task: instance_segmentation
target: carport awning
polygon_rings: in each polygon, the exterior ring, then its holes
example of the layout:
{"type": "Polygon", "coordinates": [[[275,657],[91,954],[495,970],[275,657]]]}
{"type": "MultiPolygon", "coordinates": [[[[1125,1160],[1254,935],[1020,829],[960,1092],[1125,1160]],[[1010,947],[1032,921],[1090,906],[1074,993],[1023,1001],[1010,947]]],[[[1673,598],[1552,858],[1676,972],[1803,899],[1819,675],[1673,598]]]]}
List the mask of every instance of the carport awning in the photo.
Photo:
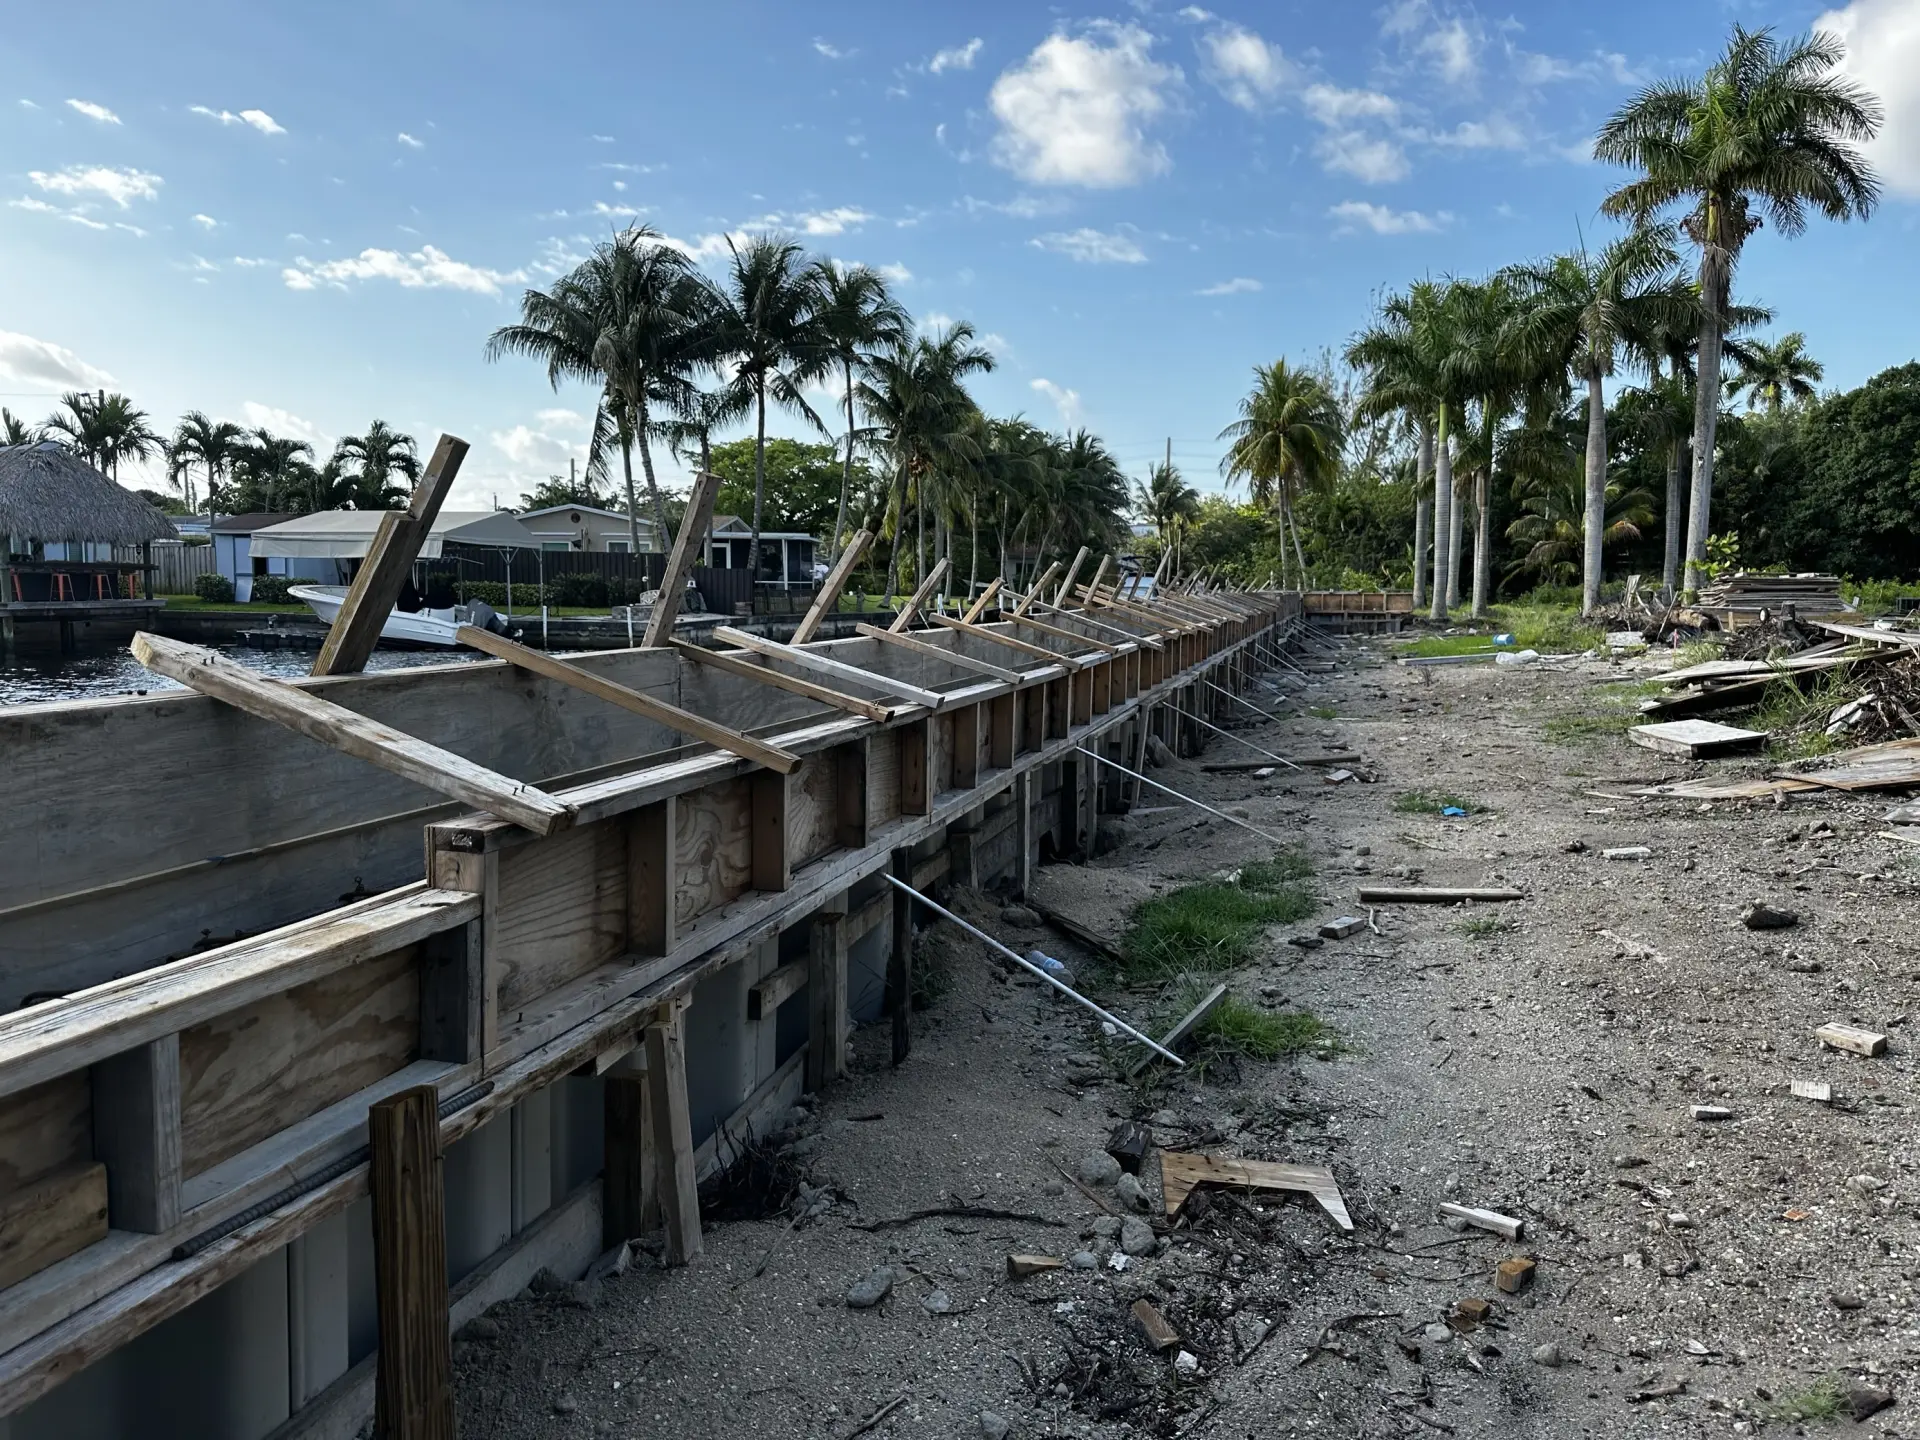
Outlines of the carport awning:
{"type": "MultiPolygon", "coordinates": [[[[251,556],[320,559],[364,559],[384,512],[336,510],[299,516],[252,532],[250,552],[251,556]]],[[[440,512],[418,552],[421,559],[439,558],[447,541],[498,548],[538,549],[538,539],[513,515],[506,512],[440,512]]]]}

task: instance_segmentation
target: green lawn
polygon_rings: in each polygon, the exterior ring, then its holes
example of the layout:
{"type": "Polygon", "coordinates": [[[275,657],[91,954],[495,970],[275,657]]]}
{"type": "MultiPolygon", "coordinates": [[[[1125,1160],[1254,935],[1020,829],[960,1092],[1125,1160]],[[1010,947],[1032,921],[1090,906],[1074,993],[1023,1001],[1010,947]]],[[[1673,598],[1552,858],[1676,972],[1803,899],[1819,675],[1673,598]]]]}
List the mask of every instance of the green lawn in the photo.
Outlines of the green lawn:
{"type": "Polygon", "coordinates": [[[1527,603],[1490,606],[1488,618],[1471,624],[1472,634],[1426,637],[1404,648],[1402,655],[1428,657],[1493,652],[1491,637],[1498,633],[1512,633],[1515,643],[1502,649],[1532,649],[1542,654],[1579,653],[1605,644],[1604,627],[1583,624],[1575,607],[1527,603]]]}

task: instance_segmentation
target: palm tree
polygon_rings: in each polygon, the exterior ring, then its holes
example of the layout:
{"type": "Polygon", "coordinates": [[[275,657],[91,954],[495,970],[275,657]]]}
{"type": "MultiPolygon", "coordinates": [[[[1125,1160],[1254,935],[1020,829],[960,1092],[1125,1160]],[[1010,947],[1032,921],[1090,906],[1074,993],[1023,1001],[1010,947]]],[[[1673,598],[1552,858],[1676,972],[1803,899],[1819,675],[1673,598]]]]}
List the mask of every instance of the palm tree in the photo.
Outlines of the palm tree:
{"type": "Polygon", "coordinates": [[[184,414],[176,427],[172,443],[172,452],[176,461],[184,466],[196,462],[205,467],[208,533],[211,538],[215,515],[218,484],[228,477],[244,441],[244,433],[238,425],[227,421],[213,421],[203,411],[193,410],[184,414]]]}
{"type": "MultiPolygon", "coordinates": [[[[1510,332],[1520,304],[1516,285],[1510,274],[1500,273],[1483,282],[1454,281],[1450,286],[1451,302],[1459,317],[1458,340],[1441,365],[1449,388],[1471,398],[1479,413],[1479,431],[1462,452],[1470,461],[1476,517],[1471,615],[1479,619],[1487,613],[1492,581],[1491,493],[1497,433],[1512,410],[1535,384],[1510,332]]],[[[1449,540],[1449,601],[1457,604],[1461,510],[1457,498],[1454,504],[1455,522],[1449,540]]]]}
{"type": "Polygon", "coordinates": [[[1823,366],[1805,351],[1805,335],[1796,331],[1786,335],[1776,342],[1747,342],[1739,355],[1741,369],[1728,387],[1729,397],[1747,393],[1749,411],[1765,406],[1768,414],[1777,417],[1786,399],[1809,400],[1816,394],[1815,383],[1825,378],[1823,366]]]}
{"type": "Polygon", "coordinates": [[[421,465],[413,437],[393,430],[382,420],[374,419],[363,436],[345,436],[337,442],[330,463],[338,478],[348,480],[347,497],[354,509],[393,509],[396,501],[404,492],[394,476],[402,476],[410,486],[419,480],[421,465]]]}
{"type": "Polygon", "coordinates": [[[1306,585],[1306,562],[1292,508],[1302,488],[1322,483],[1333,475],[1344,439],[1342,416],[1323,379],[1302,367],[1290,367],[1284,359],[1254,367],[1255,385],[1240,403],[1240,418],[1223,429],[1218,438],[1231,442],[1219,468],[1227,480],[1247,479],[1255,502],[1274,504],[1280,532],[1283,567],[1287,540],[1291,532],[1300,585],[1306,585]]]}
{"type": "Polygon", "coordinates": [[[62,396],[61,405],[65,413],[58,411],[47,420],[45,430],[67,436],[74,449],[117,482],[120,463],[124,460],[144,461],[161,452],[162,439],[151,427],[148,416],[121,393],[99,392],[70,392],[62,396]]]}
{"type": "Polygon", "coordinates": [[[804,398],[803,387],[829,374],[835,355],[821,315],[827,301],[816,266],[808,264],[802,247],[785,236],[765,235],[728,243],[731,259],[726,288],[718,294],[711,319],[714,352],[733,367],[732,391],[742,400],[750,400],[756,417],[755,494],[748,570],[757,583],[764,502],[766,413],[769,400],[801,413],[823,435],[826,428],[804,398]]]}
{"type": "Polygon", "coordinates": [[[822,298],[818,319],[840,371],[844,389],[847,434],[840,499],[828,555],[829,565],[838,557],[845,532],[856,437],[854,379],[856,372],[865,373],[871,353],[901,342],[911,334],[911,321],[904,307],[891,297],[884,276],[865,265],[842,266],[826,259],[816,261],[812,267],[822,298]]]}
{"type": "Polygon", "coordinates": [[[1683,226],[1700,253],[1700,369],[1693,442],[1694,469],[1687,546],[1686,589],[1697,590],[1706,556],[1720,387],[1721,344],[1733,276],[1742,248],[1765,214],[1787,238],[1804,231],[1809,208],[1837,221],[1870,215],[1880,196],[1879,181],[1858,147],[1878,134],[1883,112],[1876,98],[1834,72],[1845,50],[1829,31],[1780,43],[1768,29],[1755,32],[1736,25],[1724,55],[1698,80],[1664,82],[1645,88],[1607,122],[1593,146],[1596,158],[1644,172],[1605,200],[1606,213],[1643,220],[1676,203],[1687,206],[1683,226]]]}
{"type": "MultiPolygon", "coordinates": [[[[1516,572],[1531,572],[1547,583],[1563,583],[1584,567],[1586,546],[1595,529],[1588,514],[1582,436],[1585,425],[1579,414],[1563,412],[1547,416],[1512,433],[1502,453],[1516,480],[1516,492],[1523,513],[1508,526],[1507,537],[1525,550],[1511,568],[1516,572]]],[[[1652,497],[1640,488],[1623,492],[1618,482],[1608,484],[1599,532],[1605,545],[1637,540],[1645,527],[1653,522],[1652,497]]]]}
{"type": "Polygon", "coordinates": [[[1596,256],[1584,250],[1546,262],[1516,267],[1512,272],[1521,299],[1511,327],[1518,347],[1536,374],[1574,377],[1585,386],[1587,398],[1586,511],[1582,614],[1590,614],[1600,602],[1607,465],[1605,381],[1621,357],[1638,360],[1653,346],[1653,338],[1692,310],[1677,288],[1676,232],[1671,225],[1647,224],[1611,242],[1596,256]]]}
{"type": "Polygon", "coordinates": [[[1200,503],[1198,493],[1184,482],[1177,468],[1169,462],[1151,468],[1147,482],[1135,489],[1135,509],[1146,521],[1154,526],[1164,552],[1171,551],[1174,556],[1174,575],[1179,573],[1178,553],[1181,536],[1185,528],[1199,513],[1200,503]]]}
{"type": "Polygon", "coordinates": [[[26,424],[4,407],[0,407],[0,445],[23,445],[36,443],[43,436],[40,430],[26,424]]]}
{"type": "Polygon", "coordinates": [[[311,495],[311,485],[316,473],[311,463],[314,452],[311,443],[296,438],[276,435],[264,427],[257,427],[235,457],[236,467],[242,471],[249,486],[260,499],[262,509],[271,512],[286,508],[289,496],[311,495]]]}

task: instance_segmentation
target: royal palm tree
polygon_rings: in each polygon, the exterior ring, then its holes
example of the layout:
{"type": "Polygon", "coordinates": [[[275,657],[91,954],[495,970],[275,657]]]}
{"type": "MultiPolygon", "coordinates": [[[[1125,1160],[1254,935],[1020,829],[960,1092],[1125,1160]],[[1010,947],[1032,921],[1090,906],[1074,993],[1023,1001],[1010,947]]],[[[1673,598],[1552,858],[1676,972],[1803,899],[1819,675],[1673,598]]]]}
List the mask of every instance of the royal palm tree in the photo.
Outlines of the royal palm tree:
{"type": "MultiPolygon", "coordinates": [[[[1484,618],[1490,601],[1492,576],[1491,496],[1497,435],[1515,407],[1525,399],[1535,383],[1510,331],[1519,307],[1518,288],[1510,274],[1502,272],[1482,282],[1454,281],[1450,286],[1451,304],[1460,318],[1456,345],[1441,363],[1447,389],[1469,397],[1478,414],[1478,428],[1461,452],[1468,459],[1474,498],[1475,530],[1472,602],[1472,617],[1484,618]]],[[[1449,540],[1449,601],[1458,603],[1456,577],[1460,571],[1461,507],[1457,498],[1454,503],[1455,522],[1449,540]]],[[[1462,441],[1467,441],[1462,413],[1462,441]]]]}
{"type": "Polygon", "coordinates": [[[1728,386],[1729,397],[1747,394],[1749,411],[1765,405],[1768,415],[1778,415],[1785,401],[1811,399],[1816,393],[1815,384],[1824,378],[1824,366],[1805,351],[1805,335],[1796,331],[1786,335],[1776,342],[1752,341],[1743,343],[1739,357],[1741,369],[1728,386]]]}
{"type": "Polygon", "coordinates": [[[1283,566],[1288,537],[1291,533],[1300,584],[1306,585],[1306,562],[1293,512],[1299,492],[1333,477],[1344,441],[1343,418],[1322,377],[1282,360],[1254,367],[1254,386],[1240,402],[1240,418],[1223,428],[1218,438],[1231,442],[1219,468],[1228,481],[1246,479],[1255,502],[1273,504],[1278,522],[1283,566]]]}
{"type": "Polygon", "coordinates": [[[413,437],[393,430],[382,420],[374,419],[363,436],[347,436],[337,441],[330,463],[337,479],[346,481],[346,500],[356,509],[389,509],[405,493],[395,476],[403,477],[409,486],[417,482],[422,469],[413,437]]]}
{"type": "Polygon", "coordinates": [[[884,275],[865,265],[844,266],[823,258],[811,266],[822,297],[817,319],[843,380],[846,425],[846,449],[839,502],[827,562],[837,560],[845,532],[856,440],[854,380],[857,373],[865,373],[871,354],[905,340],[911,333],[911,321],[905,309],[889,293],[884,275]]]}
{"type": "Polygon", "coordinates": [[[1596,255],[1585,250],[1511,270],[1520,303],[1510,326],[1518,350],[1536,376],[1571,376],[1586,389],[1587,431],[1585,458],[1586,512],[1582,612],[1589,615],[1600,603],[1608,457],[1604,384],[1622,360],[1639,360],[1652,346],[1654,336],[1692,312],[1677,283],[1676,232],[1671,225],[1646,224],[1614,240],[1596,255]]]}
{"type": "Polygon", "coordinates": [[[1677,204],[1685,206],[1685,232],[1700,252],[1701,325],[1685,588],[1697,591],[1706,557],[1720,386],[1721,344],[1733,275],[1744,244],[1765,216],[1787,238],[1803,232],[1810,209],[1835,220],[1868,217],[1879,200],[1880,182],[1858,148],[1878,134],[1883,112],[1876,98],[1835,72],[1845,49],[1829,31],[1781,42],[1769,31],[1735,27],[1724,55],[1700,79],[1662,82],[1645,88],[1607,122],[1593,146],[1596,158],[1644,172],[1605,200],[1606,213],[1643,220],[1677,204]]]}
{"type": "MultiPolygon", "coordinates": [[[[1585,549],[1595,528],[1588,517],[1583,438],[1585,419],[1574,412],[1549,415],[1511,433],[1502,451],[1506,464],[1516,477],[1515,492],[1523,513],[1508,526],[1507,537],[1524,550],[1511,568],[1516,573],[1531,572],[1545,583],[1564,583],[1585,568],[1585,549]]],[[[1634,541],[1654,519],[1651,496],[1639,488],[1624,492],[1617,482],[1607,486],[1599,533],[1605,545],[1634,541]]]]}
{"type": "Polygon", "coordinates": [[[261,510],[272,512],[288,508],[290,499],[296,497],[311,499],[315,469],[311,463],[314,451],[310,442],[291,437],[277,435],[264,427],[256,427],[235,458],[235,468],[240,471],[248,487],[258,499],[261,510]]]}
{"type": "Polygon", "coordinates": [[[826,300],[817,267],[808,263],[801,245],[782,235],[753,236],[738,245],[729,237],[730,264],[725,287],[717,294],[711,318],[713,351],[733,370],[732,391],[740,401],[750,401],[756,418],[755,485],[749,570],[757,584],[764,500],[766,417],[769,400],[801,414],[822,435],[828,432],[804,397],[803,388],[831,372],[835,356],[822,316],[826,300]]]}
{"type": "Polygon", "coordinates": [[[1200,502],[1198,493],[1186,483],[1177,468],[1169,462],[1151,467],[1147,482],[1135,489],[1134,503],[1137,512],[1154,527],[1164,551],[1174,555],[1173,572],[1178,575],[1180,539],[1186,526],[1199,514],[1200,502]]]}
{"type": "Polygon", "coordinates": [[[172,448],[175,459],[183,465],[197,463],[204,468],[209,538],[216,518],[218,486],[229,477],[234,463],[244,443],[245,436],[239,425],[226,421],[214,421],[200,410],[192,410],[183,415],[174,432],[172,448]]]}

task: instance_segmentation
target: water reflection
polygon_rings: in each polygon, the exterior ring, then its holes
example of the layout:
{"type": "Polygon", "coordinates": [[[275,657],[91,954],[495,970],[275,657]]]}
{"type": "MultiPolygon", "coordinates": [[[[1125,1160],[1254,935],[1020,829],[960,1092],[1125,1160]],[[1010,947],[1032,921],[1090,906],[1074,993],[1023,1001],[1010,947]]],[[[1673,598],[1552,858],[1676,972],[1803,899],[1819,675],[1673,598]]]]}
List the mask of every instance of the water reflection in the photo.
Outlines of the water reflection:
{"type": "MultiPolygon", "coordinates": [[[[0,663],[0,707],[110,696],[165,693],[186,688],[173,681],[147,671],[122,645],[64,656],[53,648],[21,650],[0,663]]],[[[219,648],[221,653],[254,671],[283,678],[301,677],[309,672],[315,653],[305,649],[266,649],[236,646],[219,648]]],[[[454,663],[467,663],[483,657],[468,651],[380,651],[373,654],[366,669],[373,672],[454,663]]]]}

